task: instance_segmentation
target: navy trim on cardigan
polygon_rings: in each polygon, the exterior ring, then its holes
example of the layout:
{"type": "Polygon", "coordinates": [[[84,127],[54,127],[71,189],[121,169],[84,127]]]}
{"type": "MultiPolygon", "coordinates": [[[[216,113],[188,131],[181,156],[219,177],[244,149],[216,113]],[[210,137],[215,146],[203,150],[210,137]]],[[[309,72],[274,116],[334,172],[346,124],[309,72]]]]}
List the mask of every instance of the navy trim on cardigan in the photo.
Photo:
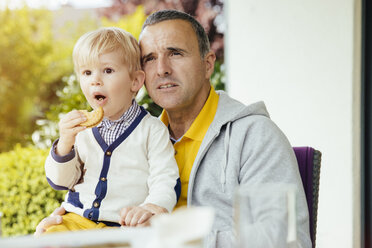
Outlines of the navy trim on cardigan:
{"type": "Polygon", "coordinates": [[[47,177],[46,176],[47,181],[52,188],[56,190],[68,190],[68,188],[64,186],[60,186],[55,184],[47,177]]]}
{"type": "Polygon", "coordinates": [[[106,221],[98,221],[95,223],[99,224],[97,223],[102,223],[106,225],[106,226],[115,227],[120,227],[121,225],[119,223],[106,221]]]}
{"type": "Polygon", "coordinates": [[[118,137],[110,146],[107,145],[102,137],[99,132],[97,127],[92,128],[93,135],[101,147],[104,153],[104,157],[102,169],[98,180],[99,180],[95,190],[96,199],[92,203],[92,208],[85,210],[83,216],[91,220],[97,221],[99,217],[99,210],[102,201],[105,197],[107,192],[107,180],[106,180],[110,165],[112,153],[133,131],[138,125],[140,123],[144,116],[146,116],[147,112],[141,105],[141,112],[132,123],[125,131],[125,132],[118,137]],[[105,178],[105,180],[101,180],[101,178],[105,178]]]}
{"type": "Polygon", "coordinates": [[[75,153],[74,146],[72,149],[67,155],[63,156],[58,155],[55,151],[57,144],[59,140],[60,139],[58,139],[54,141],[51,149],[51,155],[54,160],[59,163],[65,163],[71,160],[75,157],[75,153]]]}
{"type": "Polygon", "coordinates": [[[179,177],[177,180],[177,182],[174,188],[174,189],[176,193],[177,199],[177,203],[180,197],[181,191],[181,182],[179,177]]]}
{"type": "MultiPolygon", "coordinates": [[[[122,226],[119,223],[106,221],[93,221],[98,224],[98,223],[102,223],[106,225],[107,226],[118,227],[122,226]]],[[[93,212],[89,209],[84,211],[83,216],[88,219],[91,219],[92,213],[93,212]]]]}
{"type": "Polygon", "coordinates": [[[83,214],[84,217],[88,219],[92,219],[92,209],[86,209],[83,214]]]}
{"type": "Polygon", "coordinates": [[[76,207],[83,209],[83,205],[80,200],[79,197],[79,192],[74,192],[70,190],[68,193],[68,198],[67,202],[71,204],[76,207]]]}

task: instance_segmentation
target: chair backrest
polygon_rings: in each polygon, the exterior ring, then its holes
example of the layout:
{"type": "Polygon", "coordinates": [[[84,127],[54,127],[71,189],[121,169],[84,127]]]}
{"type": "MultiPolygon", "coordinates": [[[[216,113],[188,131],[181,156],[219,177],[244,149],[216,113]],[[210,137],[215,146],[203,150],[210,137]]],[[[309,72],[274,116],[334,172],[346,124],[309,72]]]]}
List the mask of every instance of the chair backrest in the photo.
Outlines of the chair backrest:
{"type": "Polygon", "coordinates": [[[319,191],[320,168],[321,166],[321,152],[310,147],[293,147],[298,163],[301,177],[307,201],[308,208],[309,212],[310,226],[310,234],[313,248],[315,247],[316,240],[317,218],[319,191]]]}

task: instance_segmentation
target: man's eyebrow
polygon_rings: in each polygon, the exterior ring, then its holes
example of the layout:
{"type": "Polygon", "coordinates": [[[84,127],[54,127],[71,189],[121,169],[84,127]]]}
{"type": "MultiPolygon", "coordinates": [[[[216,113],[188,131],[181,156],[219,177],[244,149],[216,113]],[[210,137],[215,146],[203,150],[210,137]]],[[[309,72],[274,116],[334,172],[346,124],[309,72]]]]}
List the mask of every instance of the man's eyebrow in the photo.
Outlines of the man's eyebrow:
{"type": "Polygon", "coordinates": [[[181,48],[173,47],[167,47],[167,50],[177,52],[189,53],[187,51],[181,48]]]}
{"type": "MultiPolygon", "coordinates": [[[[168,52],[169,51],[176,52],[188,53],[188,51],[181,48],[173,47],[167,47],[168,52]]],[[[151,53],[145,55],[141,57],[141,61],[143,61],[148,58],[153,56],[155,54],[151,52],[151,53]]]]}
{"type": "Polygon", "coordinates": [[[147,54],[141,57],[141,61],[143,61],[147,58],[152,56],[153,54],[154,53],[150,53],[148,54],[147,54]]]}

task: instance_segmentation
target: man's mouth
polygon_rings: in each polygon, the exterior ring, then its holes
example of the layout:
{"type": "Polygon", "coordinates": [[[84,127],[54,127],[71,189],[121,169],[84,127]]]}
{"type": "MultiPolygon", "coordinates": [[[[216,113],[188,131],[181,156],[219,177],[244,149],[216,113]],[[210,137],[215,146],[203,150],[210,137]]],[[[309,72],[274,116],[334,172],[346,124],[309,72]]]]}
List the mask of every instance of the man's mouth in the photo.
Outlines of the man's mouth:
{"type": "Polygon", "coordinates": [[[173,87],[177,86],[174,84],[169,83],[171,84],[167,84],[159,86],[159,89],[164,89],[173,87]]]}

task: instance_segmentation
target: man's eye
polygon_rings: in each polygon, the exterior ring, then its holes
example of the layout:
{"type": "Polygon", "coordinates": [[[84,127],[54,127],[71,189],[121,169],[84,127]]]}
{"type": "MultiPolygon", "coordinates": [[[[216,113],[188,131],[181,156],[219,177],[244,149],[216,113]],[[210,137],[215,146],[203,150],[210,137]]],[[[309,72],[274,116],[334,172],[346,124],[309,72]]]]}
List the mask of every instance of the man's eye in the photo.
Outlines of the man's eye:
{"type": "Polygon", "coordinates": [[[91,75],[91,71],[87,70],[85,70],[84,72],[83,70],[83,75],[84,75],[88,76],[91,75]]]}
{"type": "Polygon", "coordinates": [[[143,63],[147,63],[155,59],[153,58],[155,57],[147,57],[143,59],[143,63]]]}
{"type": "Polygon", "coordinates": [[[182,55],[180,52],[174,51],[171,53],[171,57],[172,56],[182,55]]]}
{"type": "Polygon", "coordinates": [[[103,71],[108,74],[115,72],[112,70],[114,69],[109,68],[107,68],[103,71]]]}

